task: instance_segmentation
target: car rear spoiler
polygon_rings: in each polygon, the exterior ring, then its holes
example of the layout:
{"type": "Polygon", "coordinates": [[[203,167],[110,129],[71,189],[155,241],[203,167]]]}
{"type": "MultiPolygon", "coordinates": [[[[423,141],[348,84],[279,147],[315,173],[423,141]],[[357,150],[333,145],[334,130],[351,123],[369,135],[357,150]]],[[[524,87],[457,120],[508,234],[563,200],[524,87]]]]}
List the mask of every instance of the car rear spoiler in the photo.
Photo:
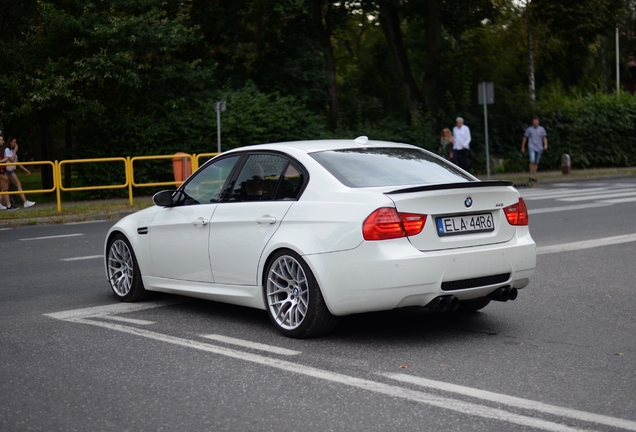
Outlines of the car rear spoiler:
{"type": "Polygon", "coordinates": [[[397,189],[393,191],[385,192],[385,194],[397,194],[419,192],[425,191],[442,190],[452,189],[475,188],[499,186],[513,186],[513,183],[509,181],[470,181],[472,182],[449,183],[419,186],[401,189],[397,189]]]}

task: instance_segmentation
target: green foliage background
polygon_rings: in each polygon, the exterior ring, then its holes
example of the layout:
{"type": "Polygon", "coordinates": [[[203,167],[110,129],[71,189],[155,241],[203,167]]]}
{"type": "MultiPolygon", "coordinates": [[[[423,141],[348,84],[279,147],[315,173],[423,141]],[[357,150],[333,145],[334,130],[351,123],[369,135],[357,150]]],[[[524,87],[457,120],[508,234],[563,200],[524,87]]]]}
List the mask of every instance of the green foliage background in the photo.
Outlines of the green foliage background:
{"type": "MultiPolygon", "coordinates": [[[[549,136],[549,151],[542,156],[542,169],[559,169],[562,153],[570,153],[573,168],[636,165],[634,154],[636,106],[633,96],[626,90],[617,95],[613,88],[613,33],[617,21],[624,32],[635,30],[632,2],[625,0],[533,0],[523,5],[511,0],[437,0],[333,2],[314,0],[185,0],[29,0],[0,3],[0,13],[7,25],[0,27],[0,126],[4,134],[20,137],[22,160],[66,159],[215,152],[217,132],[215,102],[226,101],[228,110],[222,113],[222,150],[259,143],[302,139],[351,138],[364,134],[373,139],[408,142],[437,152],[440,129],[453,126],[456,115],[463,117],[473,136],[470,155],[471,172],[486,171],[483,107],[477,104],[477,84],[485,80],[495,82],[495,104],[488,107],[490,155],[509,171],[527,170],[527,157],[519,152],[523,132],[537,113],[549,136]],[[408,67],[422,95],[417,112],[410,111],[400,67],[408,67]],[[532,29],[537,98],[533,102],[528,93],[528,32],[532,29]],[[390,35],[402,39],[406,63],[397,64],[387,39],[390,35]],[[382,17],[394,11],[400,26],[389,31],[382,17]],[[439,6],[439,31],[432,23],[430,5],[439,6]],[[431,51],[430,35],[438,35],[437,51],[431,51]]],[[[119,182],[117,170],[79,165],[72,170],[73,185],[119,182]]],[[[634,42],[621,37],[623,89],[632,91],[636,86],[636,64],[627,64],[634,42]]],[[[135,170],[136,181],[162,181],[171,179],[168,165],[147,163],[135,170]]]]}

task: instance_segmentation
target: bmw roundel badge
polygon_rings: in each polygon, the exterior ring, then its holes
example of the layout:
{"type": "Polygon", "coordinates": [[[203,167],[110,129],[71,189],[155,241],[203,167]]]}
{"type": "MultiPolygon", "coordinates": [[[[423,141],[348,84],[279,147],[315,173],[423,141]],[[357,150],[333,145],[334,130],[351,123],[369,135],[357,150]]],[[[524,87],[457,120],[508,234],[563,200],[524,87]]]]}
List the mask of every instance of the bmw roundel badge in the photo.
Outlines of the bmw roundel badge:
{"type": "Polygon", "coordinates": [[[470,208],[472,206],[473,202],[471,197],[467,197],[464,203],[467,208],[470,208]]]}

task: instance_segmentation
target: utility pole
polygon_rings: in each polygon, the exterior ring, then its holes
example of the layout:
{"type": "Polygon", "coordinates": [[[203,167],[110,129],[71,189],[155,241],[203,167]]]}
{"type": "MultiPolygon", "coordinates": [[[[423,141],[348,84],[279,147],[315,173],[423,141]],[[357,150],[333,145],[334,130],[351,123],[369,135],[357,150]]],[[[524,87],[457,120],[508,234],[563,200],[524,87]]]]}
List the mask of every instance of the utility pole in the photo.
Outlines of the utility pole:
{"type": "Polygon", "coordinates": [[[216,102],[215,104],[215,108],[217,119],[217,152],[221,154],[221,128],[220,115],[221,111],[225,111],[226,107],[226,103],[227,102],[224,101],[220,102],[216,102]]]}
{"type": "Polygon", "coordinates": [[[494,104],[494,84],[491,82],[483,82],[478,85],[478,103],[484,105],[485,140],[486,155],[487,169],[487,178],[490,179],[490,163],[489,148],[488,127],[487,104],[494,104]]]}
{"type": "Polygon", "coordinates": [[[615,35],[616,41],[616,88],[617,94],[620,93],[620,68],[619,47],[619,29],[620,28],[616,27],[616,37],[615,35]]]}
{"type": "Polygon", "coordinates": [[[530,1],[526,1],[526,11],[528,22],[528,76],[529,82],[528,87],[530,100],[535,102],[536,98],[535,83],[534,60],[533,30],[532,20],[531,13],[530,5],[530,1]]]}

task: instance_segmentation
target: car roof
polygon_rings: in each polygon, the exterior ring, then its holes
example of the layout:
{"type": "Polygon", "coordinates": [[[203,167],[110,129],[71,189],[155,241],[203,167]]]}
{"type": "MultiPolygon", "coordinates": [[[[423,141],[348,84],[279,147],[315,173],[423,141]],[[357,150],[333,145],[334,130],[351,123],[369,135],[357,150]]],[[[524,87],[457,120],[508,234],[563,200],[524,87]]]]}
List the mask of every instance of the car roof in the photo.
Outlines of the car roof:
{"type": "Polygon", "coordinates": [[[338,139],[328,140],[317,140],[295,141],[253,145],[230,150],[233,151],[258,150],[281,150],[287,148],[292,148],[303,151],[307,153],[311,153],[330,150],[336,150],[358,148],[383,147],[419,148],[413,145],[384,141],[367,140],[366,137],[360,137],[353,140],[338,139]]]}

